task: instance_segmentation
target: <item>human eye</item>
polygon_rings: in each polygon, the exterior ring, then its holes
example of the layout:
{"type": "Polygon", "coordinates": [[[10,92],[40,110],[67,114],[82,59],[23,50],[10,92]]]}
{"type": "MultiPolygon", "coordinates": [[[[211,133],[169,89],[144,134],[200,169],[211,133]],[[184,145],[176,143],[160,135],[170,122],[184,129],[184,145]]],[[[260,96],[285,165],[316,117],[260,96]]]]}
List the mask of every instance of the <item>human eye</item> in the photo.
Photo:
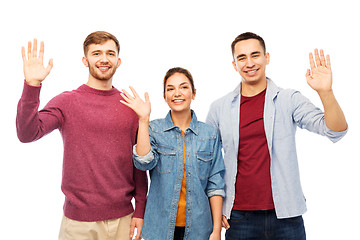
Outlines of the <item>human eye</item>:
{"type": "Polygon", "coordinates": [[[174,90],[174,88],[173,87],[170,87],[166,88],[166,92],[167,90],[168,92],[174,90]]]}
{"type": "Polygon", "coordinates": [[[260,57],[260,53],[253,53],[252,56],[253,58],[257,58],[260,57]]]}

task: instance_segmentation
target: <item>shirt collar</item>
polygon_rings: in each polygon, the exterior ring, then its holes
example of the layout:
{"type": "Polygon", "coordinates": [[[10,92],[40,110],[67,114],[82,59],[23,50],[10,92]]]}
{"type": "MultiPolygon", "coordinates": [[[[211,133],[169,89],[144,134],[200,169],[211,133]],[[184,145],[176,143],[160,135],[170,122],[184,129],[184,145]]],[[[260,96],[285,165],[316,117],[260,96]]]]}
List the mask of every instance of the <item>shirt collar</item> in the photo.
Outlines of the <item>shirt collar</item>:
{"type": "MultiPolygon", "coordinates": [[[[267,81],[267,95],[271,96],[271,99],[275,99],[275,98],[280,90],[279,88],[270,78],[266,77],[267,81]]],[[[237,100],[238,96],[240,95],[241,89],[241,81],[240,84],[235,88],[231,94],[232,96],[233,101],[237,100]]]]}
{"type": "MultiPolygon", "coordinates": [[[[163,129],[164,133],[165,131],[169,131],[175,128],[177,128],[180,132],[180,128],[174,125],[172,120],[171,117],[171,111],[169,111],[165,118],[165,124],[163,129]]],[[[198,123],[196,115],[194,111],[192,109],[191,111],[192,119],[188,128],[190,130],[195,134],[198,135],[198,123]]]]}

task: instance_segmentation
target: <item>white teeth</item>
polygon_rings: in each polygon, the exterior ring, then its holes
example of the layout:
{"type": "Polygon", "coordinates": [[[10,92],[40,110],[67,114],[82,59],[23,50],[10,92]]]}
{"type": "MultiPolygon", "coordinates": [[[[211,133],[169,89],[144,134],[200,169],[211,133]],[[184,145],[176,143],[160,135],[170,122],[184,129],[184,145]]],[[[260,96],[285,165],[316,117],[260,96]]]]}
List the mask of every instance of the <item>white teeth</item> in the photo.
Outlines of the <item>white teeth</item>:
{"type": "Polygon", "coordinates": [[[174,100],[174,102],[181,102],[185,100],[183,100],[174,100]]]}
{"type": "Polygon", "coordinates": [[[248,73],[253,73],[257,71],[258,70],[251,70],[253,71],[248,71],[248,73]]]}

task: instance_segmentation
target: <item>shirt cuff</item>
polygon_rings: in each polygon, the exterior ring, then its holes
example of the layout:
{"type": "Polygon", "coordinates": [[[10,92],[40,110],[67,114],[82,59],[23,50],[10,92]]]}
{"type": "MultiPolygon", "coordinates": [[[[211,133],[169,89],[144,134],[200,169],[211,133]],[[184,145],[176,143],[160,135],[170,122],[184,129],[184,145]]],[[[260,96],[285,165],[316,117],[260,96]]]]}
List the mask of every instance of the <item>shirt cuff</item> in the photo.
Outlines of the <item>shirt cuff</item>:
{"type": "Polygon", "coordinates": [[[225,191],[222,189],[212,189],[214,190],[209,190],[207,191],[207,195],[209,198],[213,196],[218,195],[224,197],[225,197],[225,191]]]}
{"type": "Polygon", "coordinates": [[[153,155],[152,151],[148,151],[150,152],[148,153],[144,156],[139,156],[136,151],[136,147],[137,145],[136,143],[133,147],[133,155],[136,160],[141,163],[144,164],[150,163],[154,158],[154,155],[153,155]]]}

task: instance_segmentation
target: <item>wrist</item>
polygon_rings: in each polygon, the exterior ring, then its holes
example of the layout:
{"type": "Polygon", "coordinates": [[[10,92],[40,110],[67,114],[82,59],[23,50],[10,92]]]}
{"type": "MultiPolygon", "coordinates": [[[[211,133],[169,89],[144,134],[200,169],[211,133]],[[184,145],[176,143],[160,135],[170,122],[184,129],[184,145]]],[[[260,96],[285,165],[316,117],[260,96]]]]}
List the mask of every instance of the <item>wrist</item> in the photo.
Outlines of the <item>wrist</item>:
{"type": "Polygon", "coordinates": [[[222,227],[221,224],[219,225],[214,225],[213,227],[213,231],[212,232],[216,234],[221,234],[222,227]]]}
{"type": "Polygon", "coordinates": [[[329,99],[334,97],[334,93],[333,93],[332,89],[329,90],[317,91],[318,94],[321,99],[324,100],[329,99]]]}
{"type": "Polygon", "coordinates": [[[139,117],[139,124],[149,124],[150,118],[149,116],[141,116],[143,117],[139,117]]]}
{"type": "Polygon", "coordinates": [[[31,80],[29,80],[25,79],[25,81],[28,85],[33,86],[38,86],[36,87],[41,86],[41,81],[31,80]]]}

